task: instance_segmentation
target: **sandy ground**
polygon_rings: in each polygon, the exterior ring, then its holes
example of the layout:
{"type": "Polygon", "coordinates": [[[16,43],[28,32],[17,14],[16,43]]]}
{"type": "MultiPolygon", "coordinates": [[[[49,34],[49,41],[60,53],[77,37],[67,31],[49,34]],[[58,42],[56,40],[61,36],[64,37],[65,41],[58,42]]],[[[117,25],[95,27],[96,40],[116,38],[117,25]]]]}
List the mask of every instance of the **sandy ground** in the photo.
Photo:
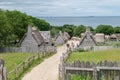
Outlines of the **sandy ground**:
{"type": "MultiPolygon", "coordinates": [[[[23,80],[58,80],[58,73],[59,73],[58,69],[60,61],[60,57],[62,56],[62,53],[66,52],[67,48],[66,49],[66,45],[64,45],[62,46],[57,48],[57,53],[51,57],[45,60],[43,61],[45,62],[43,62],[37,66],[35,67],[28,73],[21,79],[23,80]]],[[[72,42],[76,44],[75,45],[79,42],[77,41],[69,41],[67,42],[71,44],[72,42]]]]}
{"type": "Polygon", "coordinates": [[[62,54],[63,53],[67,50],[66,46],[64,45],[62,46],[57,48],[57,54],[56,54],[51,57],[47,59],[43,62],[34,68],[21,79],[23,80],[57,80],[58,78],[58,68],[60,61],[60,57],[62,54]]]}

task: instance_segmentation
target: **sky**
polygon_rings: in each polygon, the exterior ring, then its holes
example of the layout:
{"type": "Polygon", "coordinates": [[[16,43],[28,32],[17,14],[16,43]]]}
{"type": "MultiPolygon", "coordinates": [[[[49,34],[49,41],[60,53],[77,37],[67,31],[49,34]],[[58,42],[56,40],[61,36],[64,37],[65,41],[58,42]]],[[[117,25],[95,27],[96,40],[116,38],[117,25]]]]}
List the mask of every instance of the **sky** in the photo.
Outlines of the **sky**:
{"type": "Polygon", "coordinates": [[[35,16],[38,17],[43,17],[60,16],[120,16],[120,0],[0,0],[0,8],[3,9],[13,10],[17,10],[27,13],[29,15],[35,16]]]}

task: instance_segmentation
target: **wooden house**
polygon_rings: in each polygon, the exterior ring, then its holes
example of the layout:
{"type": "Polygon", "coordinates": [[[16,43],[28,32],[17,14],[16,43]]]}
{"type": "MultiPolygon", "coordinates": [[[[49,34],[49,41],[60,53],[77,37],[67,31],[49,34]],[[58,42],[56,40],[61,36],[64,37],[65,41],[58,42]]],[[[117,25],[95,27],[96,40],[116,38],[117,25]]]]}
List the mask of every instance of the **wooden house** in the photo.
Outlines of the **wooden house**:
{"type": "Polygon", "coordinates": [[[87,47],[96,46],[97,44],[89,28],[86,28],[86,30],[85,34],[82,38],[80,42],[80,47],[87,47]]]}
{"type": "Polygon", "coordinates": [[[41,35],[38,30],[34,29],[34,31],[30,25],[28,28],[28,29],[27,33],[24,35],[20,42],[22,49],[23,47],[23,52],[33,52],[37,51],[39,46],[43,46],[44,42],[44,40],[42,36],[41,35]]]}
{"type": "Polygon", "coordinates": [[[54,41],[56,45],[57,43],[57,45],[60,44],[65,44],[70,38],[69,34],[66,32],[62,33],[61,30],[57,35],[54,41]]]}
{"type": "Polygon", "coordinates": [[[110,37],[109,35],[108,41],[113,42],[114,42],[118,41],[118,37],[114,34],[113,33],[110,37]]]}
{"type": "Polygon", "coordinates": [[[33,28],[30,26],[29,25],[28,30],[27,32],[21,40],[20,43],[22,50],[22,52],[34,52],[38,53],[36,52],[46,51],[47,53],[48,49],[49,46],[49,49],[53,49],[54,47],[50,45],[49,44],[49,39],[50,41],[49,36],[50,35],[48,30],[48,33],[47,30],[44,34],[41,30],[41,32],[35,28],[33,28]]]}

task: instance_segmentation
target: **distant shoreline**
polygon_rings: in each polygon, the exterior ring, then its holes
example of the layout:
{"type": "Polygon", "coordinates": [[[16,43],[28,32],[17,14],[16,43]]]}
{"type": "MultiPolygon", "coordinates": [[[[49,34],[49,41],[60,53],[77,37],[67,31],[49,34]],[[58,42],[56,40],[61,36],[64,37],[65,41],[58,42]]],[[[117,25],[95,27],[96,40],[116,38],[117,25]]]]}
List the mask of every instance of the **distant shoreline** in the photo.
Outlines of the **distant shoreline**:
{"type": "Polygon", "coordinates": [[[82,18],[95,17],[120,17],[120,16],[39,16],[36,18],[82,18]]]}
{"type": "Polygon", "coordinates": [[[66,24],[69,24],[77,26],[80,25],[90,26],[94,28],[95,28],[99,25],[103,24],[104,25],[110,25],[114,27],[119,26],[120,26],[120,16],[79,16],[71,17],[65,16],[67,17],[39,17],[39,18],[44,20],[48,22],[49,23],[51,24],[49,25],[56,26],[62,26],[66,24]]]}

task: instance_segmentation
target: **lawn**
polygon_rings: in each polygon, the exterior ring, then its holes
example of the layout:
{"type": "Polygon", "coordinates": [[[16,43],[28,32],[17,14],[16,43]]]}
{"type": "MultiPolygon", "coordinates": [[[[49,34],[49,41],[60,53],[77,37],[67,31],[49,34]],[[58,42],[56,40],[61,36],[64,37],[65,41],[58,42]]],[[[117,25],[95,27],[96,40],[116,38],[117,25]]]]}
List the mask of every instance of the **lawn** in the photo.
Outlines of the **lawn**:
{"type": "Polygon", "coordinates": [[[14,69],[15,67],[15,63],[18,64],[19,64],[23,61],[27,59],[29,57],[33,55],[32,53],[27,54],[29,53],[0,53],[0,59],[3,58],[1,59],[5,60],[5,65],[7,69],[7,73],[8,72],[14,69]]]}
{"type": "Polygon", "coordinates": [[[120,49],[113,49],[109,50],[100,51],[92,52],[75,52],[71,53],[67,60],[71,62],[72,64],[72,62],[77,60],[84,61],[88,61],[92,62],[92,61],[96,63],[100,61],[106,61],[104,60],[112,61],[116,61],[120,63],[120,49]]]}

